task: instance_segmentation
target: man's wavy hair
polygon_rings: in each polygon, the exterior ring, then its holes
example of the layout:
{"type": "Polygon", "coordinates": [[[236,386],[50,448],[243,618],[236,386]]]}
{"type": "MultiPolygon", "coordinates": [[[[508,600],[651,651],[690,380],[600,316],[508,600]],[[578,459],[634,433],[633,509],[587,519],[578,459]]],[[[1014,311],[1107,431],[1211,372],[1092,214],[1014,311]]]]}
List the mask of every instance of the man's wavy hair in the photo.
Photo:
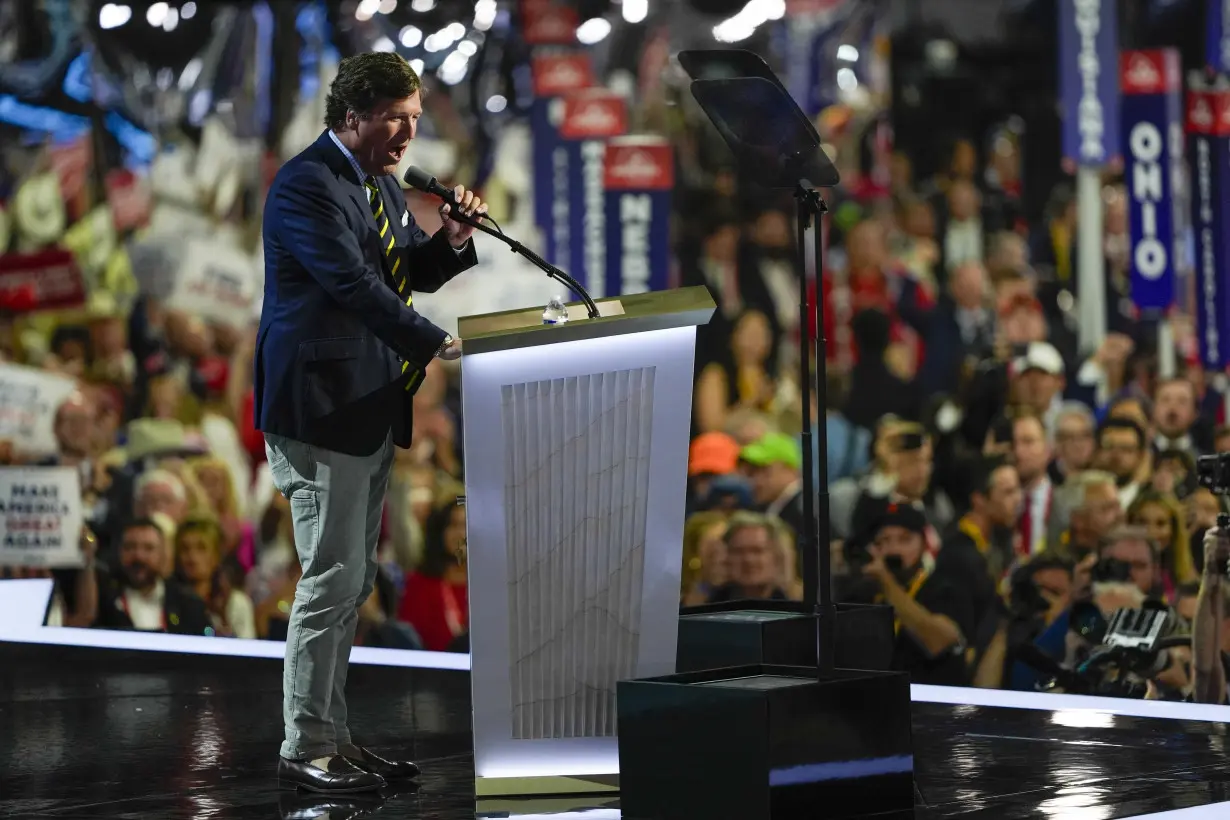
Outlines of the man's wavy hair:
{"type": "Polygon", "coordinates": [[[380,100],[400,100],[422,90],[421,80],[412,67],[399,54],[384,52],[370,52],[345,58],[340,63],[326,99],[325,126],[331,128],[337,128],[344,124],[347,110],[351,110],[361,115],[369,114],[380,100]]]}

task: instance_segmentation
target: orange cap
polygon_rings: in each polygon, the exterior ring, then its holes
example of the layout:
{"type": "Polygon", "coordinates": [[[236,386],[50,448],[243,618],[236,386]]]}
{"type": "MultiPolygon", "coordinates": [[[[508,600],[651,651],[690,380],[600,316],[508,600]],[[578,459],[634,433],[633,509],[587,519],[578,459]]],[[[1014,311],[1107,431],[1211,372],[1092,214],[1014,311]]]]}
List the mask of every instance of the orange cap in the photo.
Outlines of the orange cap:
{"type": "Polygon", "coordinates": [[[701,434],[690,444],[688,476],[693,476],[705,474],[725,475],[736,470],[739,454],[739,445],[730,435],[717,432],[701,434]]]}

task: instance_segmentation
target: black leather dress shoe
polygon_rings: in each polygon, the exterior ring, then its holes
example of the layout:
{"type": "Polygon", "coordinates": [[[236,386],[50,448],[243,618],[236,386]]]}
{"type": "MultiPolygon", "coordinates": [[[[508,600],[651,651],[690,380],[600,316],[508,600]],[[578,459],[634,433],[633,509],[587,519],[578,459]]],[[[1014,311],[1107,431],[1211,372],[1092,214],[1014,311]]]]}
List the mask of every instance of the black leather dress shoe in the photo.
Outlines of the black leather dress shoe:
{"type": "Polygon", "coordinates": [[[312,792],[338,794],[374,791],[386,785],[385,779],[378,774],[354,766],[341,754],[331,757],[326,770],[319,768],[306,761],[297,761],[279,757],[278,771],[279,785],[284,788],[301,788],[312,792]]]}
{"type": "Polygon", "coordinates": [[[356,767],[380,776],[388,781],[405,780],[417,777],[420,773],[420,769],[415,763],[408,761],[390,761],[382,758],[364,747],[356,746],[360,754],[359,758],[346,757],[346,759],[356,767]]]}

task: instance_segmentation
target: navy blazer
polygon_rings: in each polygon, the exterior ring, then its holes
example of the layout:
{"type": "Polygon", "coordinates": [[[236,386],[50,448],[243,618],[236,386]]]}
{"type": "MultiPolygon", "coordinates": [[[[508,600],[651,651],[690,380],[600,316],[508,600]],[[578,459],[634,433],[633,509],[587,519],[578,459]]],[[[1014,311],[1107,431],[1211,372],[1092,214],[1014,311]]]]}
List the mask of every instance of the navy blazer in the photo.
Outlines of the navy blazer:
{"type": "MultiPolygon", "coordinates": [[[[363,456],[375,453],[390,432],[397,446],[410,446],[412,393],[404,388],[414,373],[425,371],[447,334],[405,303],[407,294],[397,294],[362,180],[326,131],[310,146],[280,168],[266,198],[263,226],[265,269],[264,301],[254,356],[254,412],[256,429],[347,454],[363,456]],[[411,363],[403,376],[402,363],[411,363]]],[[[459,253],[449,245],[443,229],[430,239],[409,214],[400,188],[391,176],[376,177],[402,259],[399,270],[406,273],[411,291],[432,292],[477,262],[472,243],[459,253]]]]}

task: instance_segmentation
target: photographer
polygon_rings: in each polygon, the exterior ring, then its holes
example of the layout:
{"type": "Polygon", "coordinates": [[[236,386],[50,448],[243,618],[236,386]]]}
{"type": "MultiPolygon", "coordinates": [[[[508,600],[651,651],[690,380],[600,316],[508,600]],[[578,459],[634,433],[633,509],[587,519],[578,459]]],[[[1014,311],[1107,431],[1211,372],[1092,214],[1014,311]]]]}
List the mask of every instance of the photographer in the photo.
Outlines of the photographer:
{"type": "Polygon", "coordinates": [[[1066,637],[1070,627],[1069,610],[1072,600],[1074,581],[1074,565],[1070,558],[1056,551],[1045,551],[1016,569],[1011,578],[1010,615],[1006,636],[1008,651],[1008,688],[1023,691],[1035,691],[1043,681],[1043,675],[1017,657],[1035,649],[1059,664],[1066,654],[1066,637]]]}
{"type": "Polygon", "coordinates": [[[940,569],[931,569],[925,554],[926,519],[921,511],[908,504],[890,503],[872,527],[873,539],[869,548],[870,560],[862,569],[863,583],[854,598],[855,602],[885,603],[893,607],[897,635],[892,668],[909,672],[912,682],[947,685],[967,685],[969,678],[965,658],[966,637],[974,633],[973,603],[960,578],[953,578],[940,569]]]}
{"type": "Polygon", "coordinates": [[[1201,703],[1224,704],[1230,702],[1230,694],[1227,690],[1227,667],[1230,662],[1230,624],[1226,623],[1228,589],[1225,577],[1230,551],[1230,536],[1223,527],[1208,529],[1204,537],[1204,568],[1193,626],[1192,647],[1194,671],[1194,700],[1201,703]]]}

